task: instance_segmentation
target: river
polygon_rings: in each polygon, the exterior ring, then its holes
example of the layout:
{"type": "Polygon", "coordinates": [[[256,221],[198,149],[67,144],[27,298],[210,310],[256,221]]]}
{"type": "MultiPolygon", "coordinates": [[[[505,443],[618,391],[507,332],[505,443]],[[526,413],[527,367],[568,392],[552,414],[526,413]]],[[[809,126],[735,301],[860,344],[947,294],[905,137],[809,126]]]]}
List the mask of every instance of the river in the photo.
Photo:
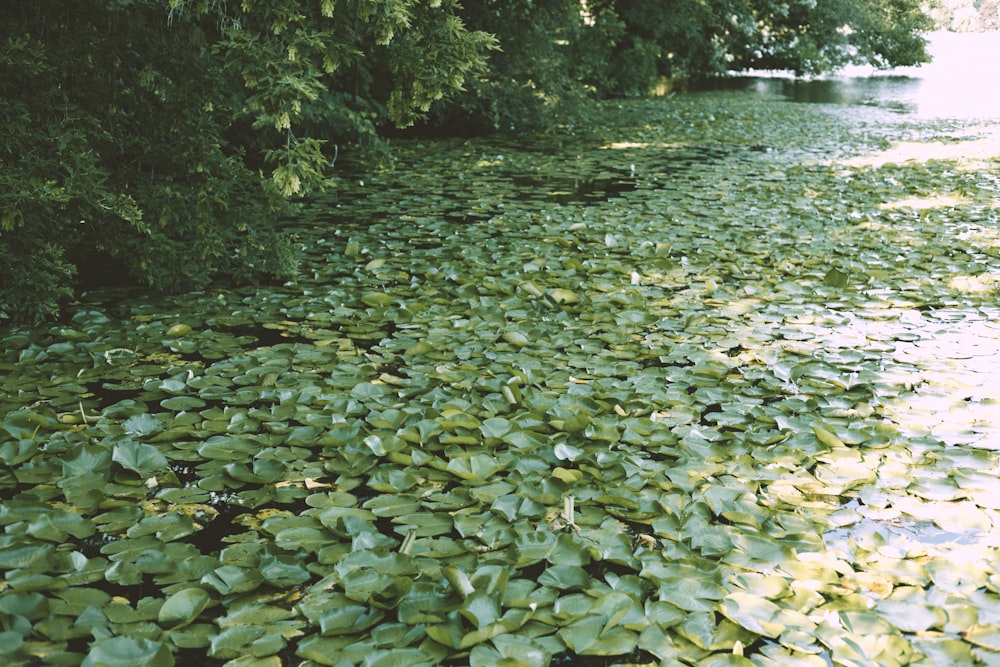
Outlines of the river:
{"type": "Polygon", "coordinates": [[[923,118],[1000,119],[1000,88],[997,84],[998,66],[1000,62],[1000,32],[962,33],[935,32],[928,35],[931,62],[920,67],[906,67],[883,71],[868,67],[850,67],[835,75],[816,79],[795,79],[785,73],[755,73],[734,78],[726,85],[762,93],[778,93],[796,101],[850,104],[868,104],[886,107],[923,118]]]}

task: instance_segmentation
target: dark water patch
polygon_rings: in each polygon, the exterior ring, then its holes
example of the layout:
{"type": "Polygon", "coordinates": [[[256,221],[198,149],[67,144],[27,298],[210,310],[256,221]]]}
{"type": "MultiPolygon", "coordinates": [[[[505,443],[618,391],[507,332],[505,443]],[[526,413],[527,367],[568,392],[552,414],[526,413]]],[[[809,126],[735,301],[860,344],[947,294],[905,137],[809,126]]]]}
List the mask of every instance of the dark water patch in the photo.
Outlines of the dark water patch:
{"type": "Polygon", "coordinates": [[[472,208],[460,206],[443,210],[441,214],[448,221],[466,225],[471,225],[486,222],[494,218],[503,212],[498,209],[484,208],[480,207],[472,208]]]}
{"type": "Polygon", "coordinates": [[[117,384],[101,381],[93,381],[85,384],[86,393],[91,395],[83,398],[84,403],[96,403],[97,407],[101,408],[116,404],[126,400],[137,401],[143,398],[149,399],[151,394],[138,385],[128,384],[117,384]]]}
{"type": "Polygon", "coordinates": [[[514,187],[528,190],[524,193],[528,198],[539,196],[548,202],[564,205],[573,204],[593,204],[602,203],[637,189],[637,179],[633,176],[619,176],[568,178],[540,176],[515,176],[509,180],[514,187]]]}
{"type": "Polygon", "coordinates": [[[313,341],[302,334],[283,328],[275,328],[254,323],[245,325],[227,326],[218,326],[216,331],[236,338],[243,350],[271,347],[281,344],[312,344],[313,341]]]}
{"type": "Polygon", "coordinates": [[[130,277],[128,267],[122,260],[107,253],[96,250],[88,250],[68,256],[69,261],[77,268],[75,283],[77,290],[82,292],[104,288],[113,288],[135,286],[135,281],[130,277]]]}
{"type": "Polygon", "coordinates": [[[550,666],[575,667],[610,667],[614,665],[653,665],[660,664],[657,658],[647,651],[637,650],[630,654],[614,656],[581,655],[568,650],[552,656],[550,666]]]}
{"type": "Polygon", "coordinates": [[[169,466],[176,479],[179,484],[186,487],[195,485],[200,477],[196,467],[186,463],[176,463],[169,466]]]}
{"type": "Polygon", "coordinates": [[[592,578],[599,580],[604,580],[609,574],[618,577],[633,576],[637,575],[636,569],[630,566],[606,560],[601,560],[592,562],[582,567],[592,578]]]}
{"type": "Polygon", "coordinates": [[[127,600],[132,606],[136,606],[143,598],[159,591],[159,587],[156,586],[151,575],[146,574],[142,576],[139,583],[131,584],[121,584],[103,579],[91,584],[92,587],[109,595],[127,600]]]}
{"type": "MultiPolygon", "coordinates": [[[[225,492],[209,492],[205,501],[216,513],[200,512],[194,519],[203,526],[199,530],[184,538],[184,542],[190,544],[206,555],[216,553],[232,543],[231,537],[249,531],[240,519],[249,512],[259,514],[272,509],[299,515],[310,507],[306,502],[306,493],[271,500],[259,506],[245,501],[237,492],[227,491],[225,492]]],[[[194,486],[198,477],[197,470],[188,466],[175,467],[187,481],[184,486],[194,486]]],[[[241,490],[247,491],[252,485],[241,490]]]]}
{"type": "MultiPolygon", "coordinates": [[[[699,170],[709,166],[713,166],[733,155],[733,149],[720,146],[689,146],[685,148],[668,151],[659,159],[654,159],[650,163],[642,165],[643,175],[654,177],[654,181],[664,177],[675,177],[682,174],[696,174],[699,170]]],[[[657,187],[662,187],[664,183],[657,183],[657,187]]]]}
{"type": "Polygon", "coordinates": [[[98,532],[87,537],[76,540],[75,544],[80,553],[90,559],[97,557],[102,556],[102,549],[107,545],[120,540],[121,537],[98,532]]]}
{"type": "Polygon", "coordinates": [[[246,512],[246,507],[223,503],[215,506],[218,514],[204,525],[201,529],[187,537],[184,541],[193,546],[201,553],[206,555],[217,553],[230,544],[228,538],[247,531],[245,527],[237,522],[237,518],[246,512]]]}
{"type": "MultiPolygon", "coordinates": [[[[206,648],[187,648],[174,651],[173,655],[176,665],[182,665],[186,667],[217,667],[225,664],[228,660],[220,659],[214,659],[206,655],[206,648]]],[[[279,664],[298,664],[294,662],[282,662],[279,664]]]]}

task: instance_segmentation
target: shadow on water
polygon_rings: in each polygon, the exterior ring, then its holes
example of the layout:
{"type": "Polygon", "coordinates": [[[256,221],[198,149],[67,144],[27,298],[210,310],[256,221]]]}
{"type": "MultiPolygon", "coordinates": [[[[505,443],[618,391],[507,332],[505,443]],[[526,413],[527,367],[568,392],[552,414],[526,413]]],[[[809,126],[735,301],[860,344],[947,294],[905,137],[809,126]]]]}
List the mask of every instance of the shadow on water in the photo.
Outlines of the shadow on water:
{"type": "Polygon", "coordinates": [[[566,178],[535,176],[517,176],[510,179],[513,186],[520,188],[528,188],[536,192],[541,192],[546,201],[559,204],[571,204],[576,203],[587,204],[600,203],[636,190],[637,182],[635,177],[622,176],[581,178],[566,178]]]}
{"type": "MultiPolygon", "coordinates": [[[[555,204],[588,206],[604,203],[640,189],[656,189],[667,184],[661,178],[692,172],[707,164],[713,164],[730,156],[734,151],[729,147],[692,145],[664,151],[660,160],[643,165],[640,178],[634,171],[588,177],[584,176],[572,177],[538,174],[501,177],[500,182],[509,183],[514,192],[519,192],[522,200],[529,201],[533,199],[555,204]]],[[[753,151],[766,150],[766,147],[756,146],[747,149],[753,151]]]]}

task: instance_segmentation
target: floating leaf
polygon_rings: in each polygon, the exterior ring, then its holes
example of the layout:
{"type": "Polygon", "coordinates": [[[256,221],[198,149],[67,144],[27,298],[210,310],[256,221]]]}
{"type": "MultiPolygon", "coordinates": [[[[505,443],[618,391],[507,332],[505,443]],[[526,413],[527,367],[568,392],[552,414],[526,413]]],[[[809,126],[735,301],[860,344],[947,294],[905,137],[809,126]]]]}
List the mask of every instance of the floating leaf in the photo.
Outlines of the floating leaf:
{"type": "Polygon", "coordinates": [[[362,302],[369,306],[378,307],[386,307],[394,303],[395,299],[393,296],[384,292],[372,291],[364,293],[361,298],[362,302]]]}
{"type": "Polygon", "coordinates": [[[497,665],[508,665],[512,667],[544,667],[550,664],[551,654],[540,644],[528,638],[507,634],[502,634],[492,639],[493,647],[480,644],[475,646],[472,650],[469,658],[471,667],[493,667],[497,665]]]}
{"type": "Polygon", "coordinates": [[[849,281],[849,274],[836,268],[830,268],[824,276],[823,281],[826,285],[834,287],[841,288],[846,287],[849,281]]]}
{"type": "Polygon", "coordinates": [[[1000,651],[1000,625],[994,624],[976,624],[966,630],[963,634],[965,640],[975,645],[994,651],[1000,651]]]}
{"type": "Polygon", "coordinates": [[[747,593],[734,592],[728,595],[720,604],[719,611],[729,619],[756,634],[768,637],[775,638],[782,634],[785,630],[785,626],[778,619],[782,609],[769,600],[747,593]]]}
{"type": "Polygon", "coordinates": [[[845,443],[833,433],[822,425],[814,422],[810,427],[817,438],[821,443],[829,447],[840,448],[846,447],[845,443]]]}
{"type": "Polygon", "coordinates": [[[132,435],[143,436],[149,435],[163,429],[164,425],[157,419],[147,413],[144,413],[130,417],[122,424],[125,432],[132,435]]]}
{"type": "Polygon", "coordinates": [[[182,627],[193,622],[208,605],[211,599],[207,592],[200,588],[186,588],[175,593],[166,599],[158,614],[158,621],[166,625],[176,627],[182,627]]]}
{"type": "Polygon", "coordinates": [[[521,332],[512,330],[510,331],[506,331],[500,336],[503,340],[517,347],[523,347],[529,345],[531,341],[527,335],[521,332]]]}
{"type": "Polygon", "coordinates": [[[473,456],[456,458],[449,461],[446,469],[462,479],[470,481],[486,481],[497,472],[505,467],[503,463],[491,456],[484,454],[478,454],[473,456]]]}
{"type": "Polygon", "coordinates": [[[112,460],[128,470],[147,475],[167,468],[168,462],[165,456],[155,447],[151,445],[134,441],[124,441],[115,445],[113,452],[112,460]]]}
{"type": "Polygon", "coordinates": [[[579,302],[579,298],[576,293],[571,290],[562,288],[556,288],[549,291],[546,296],[558,305],[569,304],[574,304],[579,302]]]}
{"type": "Polygon", "coordinates": [[[149,639],[120,636],[97,640],[81,663],[81,667],[172,667],[175,663],[173,656],[166,645],[149,639]]]}
{"type": "Polygon", "coordinates": [[[59,543],[64,542],[70,536],[80,539],[87,538],[94,534],[96,528],[93,522],[75,513],[63,510],[56,510],[37,513],[29,522],[26,529],[27,534],[45,541],[59,543]]]}

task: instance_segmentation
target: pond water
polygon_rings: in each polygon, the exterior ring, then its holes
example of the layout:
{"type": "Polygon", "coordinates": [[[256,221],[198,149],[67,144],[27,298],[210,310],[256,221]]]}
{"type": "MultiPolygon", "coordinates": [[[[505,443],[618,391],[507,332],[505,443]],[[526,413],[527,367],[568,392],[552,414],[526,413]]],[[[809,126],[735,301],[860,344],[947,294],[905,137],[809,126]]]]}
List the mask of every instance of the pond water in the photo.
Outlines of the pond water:
{"type": "Polygon", "coordinates": [[[795,79],[783,73],[764,73],[760,75],[736,77],[719,84],[727,88],[779,95],[801,102],[876,105],[927,118],[1000,119],[1000,88],[997,84],[998,68],[1000,61],[1000,32],[981,33],[934,33],[928,36],[932,62],[922,66],[879,71],[869,67],[850,67],[835,76],[817,79],[795,79]]]}

